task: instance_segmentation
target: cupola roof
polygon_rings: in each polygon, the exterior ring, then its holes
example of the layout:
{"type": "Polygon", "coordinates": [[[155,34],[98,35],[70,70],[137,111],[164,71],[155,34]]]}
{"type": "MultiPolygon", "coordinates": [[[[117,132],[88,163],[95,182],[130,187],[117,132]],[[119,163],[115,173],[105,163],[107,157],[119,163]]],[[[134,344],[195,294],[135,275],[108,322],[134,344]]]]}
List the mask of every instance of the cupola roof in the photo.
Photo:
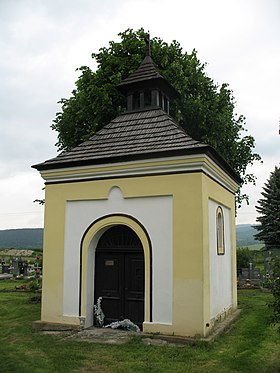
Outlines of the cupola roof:
{"type": "Polygon", "coordinates": [[[126,94],[130,93],[137,90],[147,88],[158,88],[168,95],[170,99],[179,97],[179,94],[176,90],[159,72],[155,64],[150,55],[147,55],[142,62],[137,70],[130,75],[119,84],[117,88],[121,93],[126,94]]]}

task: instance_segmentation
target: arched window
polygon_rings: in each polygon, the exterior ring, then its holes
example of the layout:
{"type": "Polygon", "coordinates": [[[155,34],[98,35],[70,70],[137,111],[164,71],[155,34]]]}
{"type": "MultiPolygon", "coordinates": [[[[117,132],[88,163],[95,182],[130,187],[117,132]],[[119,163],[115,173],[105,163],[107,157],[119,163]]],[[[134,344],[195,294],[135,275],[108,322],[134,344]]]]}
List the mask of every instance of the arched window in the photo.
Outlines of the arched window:
{"type": "Polygon", "coordinates": [[[216,211],[216,227],[217,245],[217,254],[219,255],[223,255],[225,254],[224,235],[224,222],[223,211],[221,207],[219,206],[216,211]]]}

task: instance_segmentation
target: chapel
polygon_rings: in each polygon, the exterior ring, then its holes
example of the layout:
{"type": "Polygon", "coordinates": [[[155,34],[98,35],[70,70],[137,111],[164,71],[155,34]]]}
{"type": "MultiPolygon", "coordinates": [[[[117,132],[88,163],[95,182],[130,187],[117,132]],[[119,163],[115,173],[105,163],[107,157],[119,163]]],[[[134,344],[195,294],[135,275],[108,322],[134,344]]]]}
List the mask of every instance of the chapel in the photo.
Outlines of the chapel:
{"type": "Polygon", "coordinates": [[[207,336],[215,325],[237,309],[235,221],[235,195],[240,182],[240,178],[214,148],[191,138],[169,114],[169,102],[179,97],[179,93],[160,73],[153,61],[148,48],[146,55],[138,69],[116,87],[127,99],[126,110],[86,141],[74,148],[33,167],[38,170],[45,182],[44,262],[41,322],[42,327],[51,327],[87,328],[93,326],[93,307],[100,296],[106,324],[128,318],[146,332],[183,336],[207,336]]]}

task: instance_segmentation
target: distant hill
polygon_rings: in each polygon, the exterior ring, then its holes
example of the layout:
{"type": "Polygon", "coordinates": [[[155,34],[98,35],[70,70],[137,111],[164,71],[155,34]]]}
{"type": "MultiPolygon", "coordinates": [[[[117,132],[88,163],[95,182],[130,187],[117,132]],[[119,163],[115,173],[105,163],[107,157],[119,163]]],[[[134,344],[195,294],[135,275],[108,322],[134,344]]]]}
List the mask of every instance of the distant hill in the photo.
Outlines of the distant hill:
{"type": "Polygon", "coordinates": [[[33,249],[43,249],[43,228],[32,228],[28,229],[25,229],[18,229],[0,230],[0,248],[5,248],[26,249],[28,248],[33,249]]]}
{"type": "MultiPolygon", "coordinates": [[[[43,249],[43,228],[31,228],[29,229],[20,229],[0,230],[0,248],[9,248],[24,249],[28,248],[33,249],[38,248],[43,249]]],[[[254,236],[257,232],[252,225],[248,224],[242,224],[236,226],[236,233],[237,247],[244,247],[256,244],[263,243],[255,239],[254,236]]]]}
{"type": "Polygon", "coordinates": [[[255,239],[254,236],[257,232],[257,231],[252,225],[248,224],[241,224],[236,226],[236,243],[237,247],[244,247],[257,244],[262,244],[262,242],[255,239]]]}

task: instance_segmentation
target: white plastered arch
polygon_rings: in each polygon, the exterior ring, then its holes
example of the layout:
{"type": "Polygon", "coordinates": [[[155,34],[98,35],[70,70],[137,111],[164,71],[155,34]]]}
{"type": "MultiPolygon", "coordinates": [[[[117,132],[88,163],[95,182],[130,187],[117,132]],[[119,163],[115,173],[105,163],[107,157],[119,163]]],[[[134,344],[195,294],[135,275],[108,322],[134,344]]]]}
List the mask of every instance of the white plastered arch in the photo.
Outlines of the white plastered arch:
{"type": "Polygon", "coordinates": [[[152,253],[151,242],[147,233],[140,223],[130,216],[122,214],[111,215],[102,217],[89,226],[82,239],[81,247],[80,264],[80,317],[85,318],[85,327],[90,327],[93,323],[93,317],[94,283],[95,251],[99,239],[106,230],[115,225],[125,225],[132,229],[137,235],[141,241],[144,253],[145,273],[144,309],[144,322],[150,322],[152,317],[151,312],[152,304],[151,306],[152,293],[151,285],[152,273],[152,253]]]}

